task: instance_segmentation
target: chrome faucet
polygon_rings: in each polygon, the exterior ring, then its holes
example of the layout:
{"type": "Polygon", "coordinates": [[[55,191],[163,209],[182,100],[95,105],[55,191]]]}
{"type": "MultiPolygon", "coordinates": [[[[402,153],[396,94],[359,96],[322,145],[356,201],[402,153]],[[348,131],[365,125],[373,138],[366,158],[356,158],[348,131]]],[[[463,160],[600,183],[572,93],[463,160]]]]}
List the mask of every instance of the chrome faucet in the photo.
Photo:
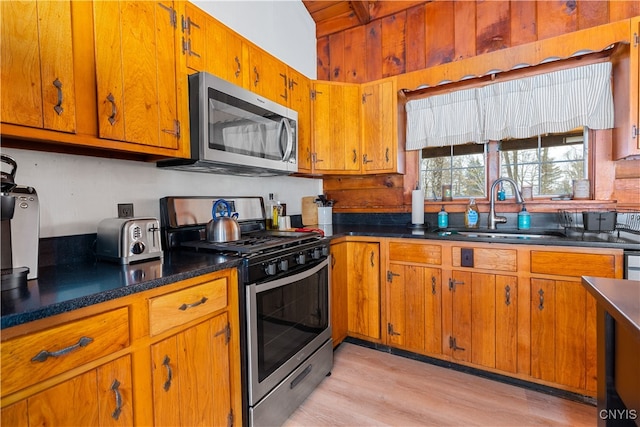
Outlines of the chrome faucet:
{"type": "Polygon", "coordinates": [[[496,229],[496,224],[501,223],[506,223],[507,221],[506,217],[502,216],[496,216],[495,211],[495,189],[500,182],[506,182],[510,183],[513,188],[516,201],[516,203],[520,204],[524,203],[524,201],[515,181],[513,179],[506,177],[502,177],[495,180],[491,187],[489,196],[490,198],[490,209],[488,219],[488,228],[492,230],[496,229]]]}

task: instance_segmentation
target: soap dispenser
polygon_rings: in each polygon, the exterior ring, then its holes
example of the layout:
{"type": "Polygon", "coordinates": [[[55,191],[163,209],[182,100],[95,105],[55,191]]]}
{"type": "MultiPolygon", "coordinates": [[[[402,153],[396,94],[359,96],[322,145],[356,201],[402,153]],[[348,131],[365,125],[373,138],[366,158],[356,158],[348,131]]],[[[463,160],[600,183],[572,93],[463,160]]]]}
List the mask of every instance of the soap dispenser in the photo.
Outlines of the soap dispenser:
{"type": "Polygon", "coordinates": [[[441,228],[447,228],[448,226],[448,214],[445,210],[444,206],[443,204],[441,210],[438,214],[438,227],[441,228]]]}
{"type": "Polygon", "coordinates": [[[523,203],[522,210],[519,212],[518,217],[518,229],[522,230],[526,230],[530,229],[531,222],[531,218],[530,215],[526,209],[525,205],[523,203]]]}

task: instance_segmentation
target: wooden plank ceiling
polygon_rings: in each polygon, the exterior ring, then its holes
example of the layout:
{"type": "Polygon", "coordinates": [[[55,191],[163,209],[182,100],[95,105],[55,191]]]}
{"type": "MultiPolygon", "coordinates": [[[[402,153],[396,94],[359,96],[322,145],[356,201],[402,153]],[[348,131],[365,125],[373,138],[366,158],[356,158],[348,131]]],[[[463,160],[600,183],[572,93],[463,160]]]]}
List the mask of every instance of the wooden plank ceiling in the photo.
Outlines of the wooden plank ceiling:
{"type": "Polygon", "coordinates": [[[417,5],[429,2],[424,0],[418,1],[382,1],[374,0],[354,1],[332,0],[303,0],[303,3],[309,12],[316,25],[316,36],[319,38],[325,36],[351,28],[366,24],[375,19],[390,15],[417,5]]]}

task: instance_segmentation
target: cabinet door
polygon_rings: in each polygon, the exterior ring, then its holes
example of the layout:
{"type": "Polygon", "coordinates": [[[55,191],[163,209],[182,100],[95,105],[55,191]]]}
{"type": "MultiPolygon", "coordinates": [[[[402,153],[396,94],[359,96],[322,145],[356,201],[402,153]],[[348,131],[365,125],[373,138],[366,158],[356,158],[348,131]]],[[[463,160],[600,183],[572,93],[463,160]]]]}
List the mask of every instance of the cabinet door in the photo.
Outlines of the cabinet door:
{"type": "Polygon", "coordinates": [[[276,58],[265,52],[253,45],[249,45],[250,90],[271,100],[284,105],[288,105],[288,87],[287,66],[276,58]]]}
{"type": "Polygon", "coordinates": [[[175,34],[176,17],[172,2],[118,1],[95,1],[94,8],[95,42],[99,135],[102,138],[119,140],[149,146],[173,149],[178,149],[179,125],[177,118],[176,61],[175,34]]]}
{"type": "Polygon", "coordinates": [[[396,172],[397,146],[397,97],[393,81],[389,80],[382,82],[363,85],[361,98],[362,108],[362,161],[364,172],[369,173],[396,172]]]}
{"type": "Polygon", "coordinates": [[[358,85],[317,82],[314,85],[314,97],[312,103],[313,136],[312,140],[314,155],[313,169],[317,172],[334,173],[339,174],[359,172],[361,164],[360,149],[360,90],[358,85]]]}
{"type": "Polygon", "coordinates": [[[207,17],[206,26],[205,65],[206,71],[241,87],[248,87],[248,82],[244,82],[248,77],[248,55],[246,52],[246,48],[240,36],[235,33],[218,21],[211,17],[207,17]]]}
{"type": "Polygon", "coordinates": [[[206,62],[205,55],[206,34],[207,14],[197,7],[190,3],[186,2],[185,7],[184,14],[181,19],[181,28],[182,32],[181,43],[181,51],[185,58],[187,68],[194,72],[205,71],[206,62]]]}
{"type": "Polygon", "coordinates": [[[1,69],[2,81],[1,102],[2,122],[67,132],[76,132],[76,109],[73,61],[71,10],[70,1],[56,1],[23,2],[6,1],[2,3],[1,48],[1,69]]]}
{"type": "Polygon", "coordinates": [[[421,353],[441,353],[441,310],[440,305],[441,273],[439,269],[390,263],[387,278],[387,340],[389,345],[421,353]]]}
{"type": "Polygon", "coordinates": [[[347,336],[348,326],[348,271],[348,255],[347,257],[348,244],[345,242],[331,245],[331,318],[333,343],[334,347],[344,340],[347,336]]]}
{"type": "Polygon", "coordinates": [[[154,407],[154,424],[159,425],[227,425],[231,410],[229,338],[229,325],[226,312],[208,321],[199,324],[151,346],[154,407]]]}
{"type": "Polygon", "coordinates": [[[593,378],[586,379],[588,371],[592,377],[595,371],[590,366],[596,363],[594,353],[587,348],[587,342],[593,343],[593,329],[586,313],[593,315],[586,293],[580,282],[564,281],[532,278],[531,284],[531,373],[533,377],[585,390],[587,383],[592,387],[593,378]]]}
{"type": "Polygon", "coordinates": [[[450,333],[443,345],[445,354],[450,354],[454,359],[467,362],[471,362],[471,343],[472,299],[471,288],[472,290],[472,277],[470,272],[464,271],[453,271],[448,284],[451,301],[451,328],[450,333]]]}
{"type": "Polygon", "coordinates": [[[288,91],[289,107],[298,113],[298,126],[297,130],[298,138],[298,173],[309,173],[312,171],[311,130],[311,113],[310,94],[311,84],[309,79],[305,76],[290,68],[288,69],[288,91]]]}
{"type": "Polygon", "coordinates": [[[381,336],[380,331],[380,291],[379,244],[366,242],[348,242],[348,267],[349,275],[347,288],[348,298],[348,332],[357,335],[378,340],[381,336]]]}
{"type": "Polygon", "coordinates": [[[16,403],[8,407],[2,409],[2,424],[16,426],[71,425],[129,426],[133,424],[132,384],[131,377],[131,363],[128,355],[80,375],[16,403]]]}

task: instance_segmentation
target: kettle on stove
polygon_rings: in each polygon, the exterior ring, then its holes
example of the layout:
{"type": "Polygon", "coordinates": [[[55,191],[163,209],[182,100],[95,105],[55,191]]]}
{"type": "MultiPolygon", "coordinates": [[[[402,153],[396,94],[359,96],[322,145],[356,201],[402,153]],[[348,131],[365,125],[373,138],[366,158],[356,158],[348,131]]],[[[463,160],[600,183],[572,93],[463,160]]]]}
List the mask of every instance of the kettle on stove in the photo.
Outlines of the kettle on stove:
{"type": "Polygon", "coordinates": [[[219,199],[213,204],[212,211],[212,218],[208,223],[206,227],[207,240],[211,242],[221,243],[239,240],[241,236],[241,231],[240,226],[237,221],[238,213],[233,213],[229,202],[223,199],[219,199]],[[222,205],[223,209],[218,208],[222,205]]]}
{"type": "Polygon", "coordinates": [[[1,272],[1,287],[2,291],[13,289],[26,285],[27,280],[37,278],[38,270],[39,228],[39,203],[36,191],[33,187],[25,186],[16,184],[15,179],[17,168],[17,163],[12,157],[2,154],[1,161],[12,167],[9,172],[2,171],[1,176],[1,272]]]}

